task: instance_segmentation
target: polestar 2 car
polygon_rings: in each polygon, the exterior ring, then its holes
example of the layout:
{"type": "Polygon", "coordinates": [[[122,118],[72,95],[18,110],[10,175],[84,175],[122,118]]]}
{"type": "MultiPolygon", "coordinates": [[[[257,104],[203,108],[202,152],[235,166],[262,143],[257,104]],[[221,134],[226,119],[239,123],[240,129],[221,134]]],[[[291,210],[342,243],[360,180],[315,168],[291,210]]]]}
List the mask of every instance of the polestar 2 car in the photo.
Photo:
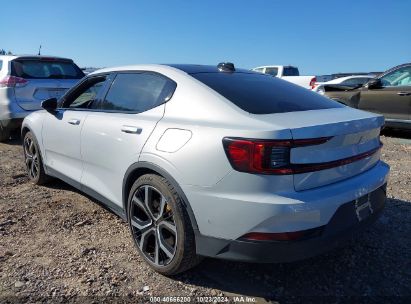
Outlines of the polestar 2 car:
{"type": "Polygon", "coordinates": [[[215,66],[193,65],[140,65],[102,69],[89,74],[59,99],[53,98],[41,102],[44,110],[32,113],[24,119],[22,131],[25,162],[30,179],[39,185],[54,177],[64,181],[96,199],[127,221],[138,252],[151,267],[165,275],[180,273],[196,265],[203,256],[251,262],[289,262],[314,256],[339,245],[377,219],[384,207],[389,166],[380,160],[380,129],[384,122],[383,116],[351,108],[283,80],[248,70],[235,68],[232,63],[222,63],[215,66]]]}

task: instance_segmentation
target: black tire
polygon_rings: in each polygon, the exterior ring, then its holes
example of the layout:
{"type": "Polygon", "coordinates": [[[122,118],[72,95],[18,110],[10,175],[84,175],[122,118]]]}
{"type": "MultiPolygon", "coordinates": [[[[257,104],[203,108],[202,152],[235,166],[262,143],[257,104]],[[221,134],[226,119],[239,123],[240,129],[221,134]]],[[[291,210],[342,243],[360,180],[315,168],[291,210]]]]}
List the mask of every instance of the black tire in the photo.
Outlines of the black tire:
{"type": "Polygon", "coordinates": [[[158,175],[152,174],[146,174],[137,179],[134,183],[130,191],[128,200],[127,217],[131,233],[136,247],[139,253],[150,266],[156,271],[164,275],[174,275],[185,271],[195,266],[200,262],[201,258],[196,255],[195,238],[192,226],[186,209],[181,198],[175,189],[168,180],[158,175]],[[175,227],[169,230],[166,226],[175,227]],[[168,249],[163,251],[162,247],[168,249]],[[163,234],[168,234],[165,238],[163,234]],[[146,208],[150,208],[149,212],[146,208]],[[173,253],[172,257],[169,256],[173,253]]]}
{"type": "Polygon", "coordinates": [[[28,131],[24,136],[23,141],[23,149],[24,155],[25,165],[30,181],[35,184],[40,185],[44,184],[50,180],[50,177],[45,173],[42,159],[38,143],[32,132],[28,131]]]}
{"type": "Polygon", "coordinates": [[[5,128],[0,124],[0,142],[5,142],[9,140],[10,136],[10,130],[5,128]]]}

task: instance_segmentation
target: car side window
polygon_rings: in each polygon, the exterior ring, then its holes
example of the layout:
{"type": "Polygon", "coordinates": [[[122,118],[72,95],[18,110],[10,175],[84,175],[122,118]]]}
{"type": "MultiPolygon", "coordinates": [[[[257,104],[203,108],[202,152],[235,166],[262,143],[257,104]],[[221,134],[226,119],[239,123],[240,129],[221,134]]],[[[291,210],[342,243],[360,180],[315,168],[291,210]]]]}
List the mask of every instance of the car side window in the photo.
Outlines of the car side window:
{"type": "Polygon", "coordinates": [[[63,107],[67,108],[96,109],[98,106],[96,99],[99,93],[103,88],[104,84],[106,80],[106,76],[100,76],[96,77],[90,78],[84,82],[75,90],[67,96],[63,104],[63,107]]]}
{"type": "Polygon", "coordinates": [[[353,79],[348,79],[342,82],[341,84],[351,86],[363,85],[364,84],[370,80],[370,78],[351,78],[353,79]]]}
{"type": "Polygon", "coordinates": [[[138,113],[146,111],[159,105],[169,100],[174,92],[176,87],[176,83],[169,79],[158,74],[147,72],[141,72],[137,73],[119,73],[115,78],[106,96],[101,108],[105,110],[112,111],[129,112],[138,113]]]}
{"type": "Polygon", "coordinates": [[[265,73],[266,74],[272,75],[273,76],[277,76],[278,74],[278,68],[266,68],[265,73]]]}
{"type": "Polygon", "coordinates": [[[0,60],[0,72],[2,70],[3,62],[4,61],[0,60]]]}
{"type": "Polygon", "coordinates": [[[411,66],[405,66],[385,75],[384,76],[380,78],[381,82],[384,87],[403,86],[411,86],[411,66]]]}

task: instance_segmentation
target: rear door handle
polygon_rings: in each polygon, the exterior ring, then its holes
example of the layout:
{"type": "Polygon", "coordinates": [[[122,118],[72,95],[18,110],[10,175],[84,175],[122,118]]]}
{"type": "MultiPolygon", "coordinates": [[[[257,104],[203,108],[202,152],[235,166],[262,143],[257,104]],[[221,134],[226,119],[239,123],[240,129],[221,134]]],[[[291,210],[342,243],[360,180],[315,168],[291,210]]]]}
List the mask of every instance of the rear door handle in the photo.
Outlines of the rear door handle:
{"type": "Polygon", "coordinates": [[[71,119],[67,122],[70,124],[75,125],[79,125],[80,124],[80,120],[78,119],[71,119]]]}
{"type": "Polygon", "coordinates": [[[142,130],[143,129],[135,126],[128,126],[124,125],[123,127],[122,125],[121,131],[125,133],[134,134],[141,134],[142,130]]]}
{"type": "Polygon", "coordinates": [[[397,95],[402,96],[410,96],[411,94],[411,92],[398,92],[397,95]]]}

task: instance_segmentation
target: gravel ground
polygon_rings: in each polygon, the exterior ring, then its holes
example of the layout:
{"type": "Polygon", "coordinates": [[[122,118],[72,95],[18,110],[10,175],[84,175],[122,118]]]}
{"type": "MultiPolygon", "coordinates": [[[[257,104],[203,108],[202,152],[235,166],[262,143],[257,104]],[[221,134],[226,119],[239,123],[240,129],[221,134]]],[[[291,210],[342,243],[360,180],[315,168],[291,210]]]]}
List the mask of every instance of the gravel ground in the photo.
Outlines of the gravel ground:
{"type": "Polygon", "coordinates": [[[411,138],[411,133],[390,132],[381,138],[384,143],[382,158],[391,165],[391,175],[388,187],[388,201],[384,213],[375,225],[353,239],[347,246],[324,255],[296,263],[267,265],[238,263],[208,259],[190,272],[171,278],[164,277],[152,271],[137,254],[130,237],[127,225],[96,202],[64,183],[56,180],[46,186],[35,186],[29,182],[24,170],[21,144],[19,140],[0,145],[0,302],[64,302],[69,301],[79,303],[90,302],[150,302],[150,296],[171,296],[190,297],[191,301],[209,302],[217,298],[195,298],[226,296],[233,302],[233,296],[242,295],[252,297],[254,302],[263,303],[267,301],[283,303],[298,302],[332,303],[357,301],[373,303],[411,303],[411,138]]]}

